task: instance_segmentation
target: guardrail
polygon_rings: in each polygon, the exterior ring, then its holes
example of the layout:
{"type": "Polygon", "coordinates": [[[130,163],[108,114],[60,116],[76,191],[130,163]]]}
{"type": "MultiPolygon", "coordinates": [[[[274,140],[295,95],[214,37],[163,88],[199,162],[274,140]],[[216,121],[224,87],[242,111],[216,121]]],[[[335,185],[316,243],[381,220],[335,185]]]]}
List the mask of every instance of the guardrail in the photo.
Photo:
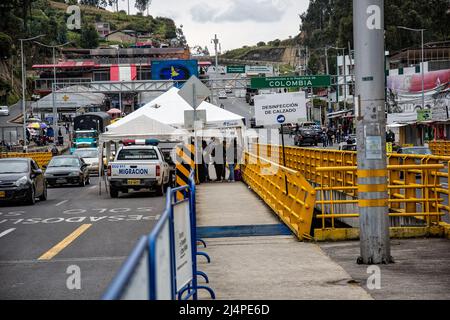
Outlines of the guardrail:
{"type": "Polygon", "coordinates": [[[52,153],[50,152],[38,152],[32,153],[34,152],[26,153],[12,152],[9,152],[5,153],[0,153],[0,158],[32,158],[38,164],[41,169],[44,165],[48,165],[48,164],[52,158],[52,153]]]}
{"type": "Polygon", "coordinates": [[[443,156],[450,156],[450,141],[431,141],[427,144],[429,144],[429,147],[434,155],[443,156]]]}
{"type": "MultiPolygon", "coordinates": [[[[388,166],[390,184],[388,186],[389,202],[391,209],[390,217],[413,217],[423,219],[428,227],[440,221],[440,217],[446,214],[440,210],[443,199],[438,197],[436,190],[440,185],[436,179],[430,181],[431,172],[444,168],[443,164],[436,164],[434,165],[421,165],[419,170],[421,176],[425,177],[424,182],[415,182],[411,184],[403,184],[393,178],[396,172],[400,171],[417,170],[417,165],[408,165],[388,166]],[[410,197],[406,194],[412,191],[420,190],[419,194],[415,194],[410,197]]],[[[347,174],[355,175],[357,171],[357,167],[324,167],[315,169],[321,176],[321,180],[316,190],[319,196],[316,203],[321,209],[321,213],[315,217],[322,220],[322,228],[326,229],[326,219],[331,219],[331,228],[335,228],[335,219],[340,218],[358,218],[359,214],[356,210],[352,212],[344,212],[339,206],[353,207],[353,209],[357,209],[358,199],[357,194],[358,190],[358,186],[348,186],[344,187],[340,185],[343,176],[347,174]],[[342,192],[354,196],[344,199],[340,199],[334,191],[342,192]]]]}
{"type": "Polygon", "coordinates": [[[203,289],[209,292],[212,299],[216,299],[214,291],[210,287],[198,285],[197,276],[203,276],[209,282],[206,274],[197,270],[197,247],[195,193],[195,184],[192,173],[188,185],[173,189],[169,189],[167,194],[165,211],[150,234],[141,238],[131,254],[125,262],[104,295],[102,300],[126,300],[130,299],[137,300],[179,300],[198,299],[198,290],[203,289]],[[181,194],[185,197],[177,198],[177,194],[181,194]]]}
{"type": "MultiPolygon", "coordinates": [[[[401,195],[395,187],[390,194],[391,199],[413,199],[418,190],[422,190],[422,188],[413,188],[413,186],[418,184],[416,179],[420,179],[420,185],[428,184],[424,180],[431,181],[435,179],[439,182],[430,192],[436,192],[440,198],[449,196],[448,183],[450,180],[450,174],[449,170],[450,162],[450,157],[427,155],[409,155],[392,153],[387,156],[389,166],[408,165],[413,167],[399,168],[391,167],[390,174],[391,185],[407,186],[405,195],[401,195]],[[440,164],[444,166],[440,169],[427,171],[427,175],[421,175],[421,165],[440,164]]],[[[307,180],[316,185],[321,183],[323,175],[327,176],[327,173],[317,171],[317,168],[332,167],[357,167],[357,154],[353,151],[346,151],[322,149],[291,147],[285,147],[286,161],[286,166],[300,172],[307,180]]],[[[352,196],[357,196],[357,192],[353,189],[344,190],[347,188],[357,186],[357,175],[355,171],[349,170],[334,178],[344,192],[352,196]]],[[[252,145],[251,148],[253,152],[271,157],[275,154],[281,164],[283,160],[282,146],[274,145],[252,145]]],[[[448,202],[439,204],[439,209],[450,213],[450,206],[448,202]]],[[[413,212],[414,204],[412,200],[407,207],[407,212],[413,212]]],[[[395,210],[399,209],[395,201],[391,203],[391,209],[395,210]]]]}
{"type": "MultiPolygon", "coordinates": [[[[448,215],[450,211],[448,183],[450,179],[450,174],[448,169],[450,165],[450,157],[426,155],[409,155],[392,153],[388,155],[388,198],[391,227],[406,228],[413,225],[428,228],[437,226],[444,218],[449,219],[448,215]]],[[[317,195],[316,208],[323,213],[315,217],[322,219],[322,229],[329,228],[335,230],[335,220],[338,219],[358,229],[359,223],[355,218],[359,217],[357,212],[358,200],[357,163],[357,152],[322,149],[291,147],[285,147],[286,160],[286,167],[298,171],[310,183],[314,186],[317,195]]],[[[276,159],[276,163],[283,163],[283,155],[281,146],[253,144],[250,148],[251,152],[270,159],[276,159]]]]}
{"type": "Polygon", "coordinates": [[[253,154],[246,152],[245,155],[242,175],[244,180],[272,209],[279,217],[293,232],[300,240],[309,239],[311,238],[310,234],[316,196],[314,188],[304,179],[300,172],[283,166],[253,154]]]}

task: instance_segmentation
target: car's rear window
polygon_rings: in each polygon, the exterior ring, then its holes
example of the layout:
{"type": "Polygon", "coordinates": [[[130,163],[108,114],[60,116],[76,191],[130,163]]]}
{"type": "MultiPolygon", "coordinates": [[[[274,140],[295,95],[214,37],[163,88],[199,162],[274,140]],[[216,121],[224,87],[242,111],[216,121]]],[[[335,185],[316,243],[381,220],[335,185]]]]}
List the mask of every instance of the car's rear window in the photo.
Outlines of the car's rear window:
{"type": "Polygon", "coordinates": [[[124,149],[120,151],[118,155],[117,160],[121,161],[124,160],[158,160],[158,155],[155,149],[124,149]]]}

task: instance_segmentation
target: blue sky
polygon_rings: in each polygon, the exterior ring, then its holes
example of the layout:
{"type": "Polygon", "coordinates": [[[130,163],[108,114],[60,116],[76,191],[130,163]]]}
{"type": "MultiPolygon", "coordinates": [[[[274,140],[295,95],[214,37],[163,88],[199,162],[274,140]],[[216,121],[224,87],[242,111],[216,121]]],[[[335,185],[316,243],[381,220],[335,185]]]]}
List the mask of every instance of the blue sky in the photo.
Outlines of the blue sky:
{"type": "MultiPolygon", "coordinates": [[[[154,16],[165,16],[174,19],[177,25],[183,25],[184,33],[190,46],[199,45],[203,46],[207,45],[212,53],[213,51],[212,39],[216,33],[220,40],[223,51],[241,47],[245,45],[253,45],[260,41],[269,41],[278,38],[282,40],[297,35],[299,31],[300,19],[298,15],[304,13],[307,9],[310,0],[178,0],[153,0],[148,12],[154,16]]],[[[119,0],[119,9],[127,10],[127,0],[119,0]]],[[[130,12],[135,13],[134,0],[130,0],[130,12]]]]}

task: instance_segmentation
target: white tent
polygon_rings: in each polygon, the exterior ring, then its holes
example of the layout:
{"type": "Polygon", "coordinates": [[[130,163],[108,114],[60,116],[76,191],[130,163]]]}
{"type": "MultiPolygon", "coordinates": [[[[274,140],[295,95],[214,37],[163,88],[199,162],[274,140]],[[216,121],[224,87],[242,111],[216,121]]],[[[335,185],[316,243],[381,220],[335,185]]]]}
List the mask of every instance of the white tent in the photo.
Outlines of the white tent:
{"type": "Polygon", "coordinates": [[[155,120],[144,114],[142,114],[135,118],[129,123],[113,128],[108,127],[107,132],[100,135],[101,141],[119,141],[125,139],[143,139],[154,138],[163,140],[169,137],[180,136],[186,133],[182,130],[176,129],[168,125],[155,120]]]}
{"type": "Polygon", "coordinates": [[[110,129],[125,125],[129,125],[129,123],[138,117],[144,114],[150,118],[151,118],[165,124],[177,127],[182,127],[184,123],[184,110],[192,110],[192,108],[183,98],[178,95],[178,88],[172,88],[166,92],[129,115],[118,121],[108,127],[110,129]]]}
{"type": "MultiPolygon", "coordinates": [[[[184,111],[194,110],[178,93],[179,89],[173,88],[168,91],[139,109],[108,127],[108,129],[116,128],[125,125],[131,125],[133,120],[144,114],[150,118],[165,124],[180,128],[184,127],[184,111]]],[[[207,102],[203,102],[198,108],[198,110],[206,110],[207,123],[206,128],[243,128],[244,126],[243,117],[220,108],[207,102]]]]}

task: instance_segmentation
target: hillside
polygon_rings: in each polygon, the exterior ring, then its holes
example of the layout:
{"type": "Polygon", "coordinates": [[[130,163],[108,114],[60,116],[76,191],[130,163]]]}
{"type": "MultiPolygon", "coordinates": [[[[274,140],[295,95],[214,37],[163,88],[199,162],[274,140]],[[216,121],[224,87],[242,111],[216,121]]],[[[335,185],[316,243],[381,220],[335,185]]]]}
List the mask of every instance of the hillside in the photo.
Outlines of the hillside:
{"type": "MultiPolygon", "coordinates": [[[[350,45],[353,49],[353,31],[352,0],[311,0],[308,9],[301,17],[302,22],[301,33],[294,38],[282,41],[277,39],[266,44],[262,42],[255,46],[248,46],[226,52],[223,57],[236,59],[265,60],[285,62],[290,54],[278,54],[278,60],[266,59],[272,57],[276,59],[276,48],[292,48],[292,46],[308,47],[309,57],[308,72],[313,73],[324,72],[325,67],[324,52],[324,47],[328,45],[346,48],[350,45]]],[[[413,28],[425,28],[424,42],[443,41],[450,39],[450,8],[447,0],[385,0],[386,49],[392,52],[408,47],[420,45],[420,38],[417,33],[399,30],[396,26],[405,26],[413,28]]],[[[329,53],[330,73],[336,73],[336,52],[330,49],[329,53]]]]}
{"type": "MultiPolygon", "coordinates": [[[[61,2],[45,0],[0,0],[0,104],[11,104],[16,102],[21,93],[20,80],[21,75],[20,56],[20,38],[27,38],[43,34],[46,35],[38,41],[47,44],[61,44],[70,41],[73,47],[82,48],[93,48],[114,43],[103,42],[99,39],[94,26],[94,22],[109,22],[111,30],[127,29],[142,32],[151,33],[153,38],[158,42],[165,42],[176,37],[182,45],[186,45],[182,30],[176,27],[175,22],[171,19],[163,17],[144,16],[140,14],[128,16],[125,11],[113,12],[91,6],[81,5],[81,30],[67,30],[67,20],[69,16],[66,11],[68,5],[61,2]]],[[[37,62],[45,63],[51,61],[52,50],[25,42],[24,49],[27,70],[30,70],[32,64],[37,62]]],[[[72,0],[71,4],[77,1],[72,0]]]]}

